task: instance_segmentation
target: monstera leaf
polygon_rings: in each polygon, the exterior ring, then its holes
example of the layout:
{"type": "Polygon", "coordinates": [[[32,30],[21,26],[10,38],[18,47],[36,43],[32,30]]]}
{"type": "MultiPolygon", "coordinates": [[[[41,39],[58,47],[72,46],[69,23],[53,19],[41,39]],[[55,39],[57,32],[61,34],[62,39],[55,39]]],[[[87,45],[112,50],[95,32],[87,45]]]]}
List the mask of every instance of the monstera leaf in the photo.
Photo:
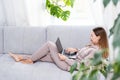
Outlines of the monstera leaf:
{"type": "Polygon", "coordinates": [[[61,14],[61,19],[65,21],[69,18],[70,14],[70,11],[63,11],[61,14]]]}
{"type": "Polygon", "coordinates": [[[57,17],[58,19],[61,15],[62,9],[61,8],[57,6],[53,6],[52,8],[51,6],[50,13],[50,14],[57,17]]]}
{"type": "MultiPolygon", "coordinates": [[[[62,20],[67,21],[70,15],[70,11],[69,10],[64,10],[64,9],[62,9],[62,7],[60,5],[57,4],[57,2],[56,3],[52,3],[50,0],[46,0],[46,8],[51,15],[57,17],[57,18],[61,18],[62,20]]],[[[63,0],[63,2],[65,3],[65,6],[63,7],[70,6],[73,7],[74,0],[63,0]]],[[[57,0],[58,1],[58,0],[57,0]]]]}

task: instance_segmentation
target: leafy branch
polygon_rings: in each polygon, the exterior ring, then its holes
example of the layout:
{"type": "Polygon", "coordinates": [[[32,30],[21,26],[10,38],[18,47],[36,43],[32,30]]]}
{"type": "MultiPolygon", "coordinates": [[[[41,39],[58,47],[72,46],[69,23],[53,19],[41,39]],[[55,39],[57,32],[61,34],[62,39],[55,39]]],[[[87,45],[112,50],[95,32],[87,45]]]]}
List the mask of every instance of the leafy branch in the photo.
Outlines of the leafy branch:
{"type": "MultiPolygon", "coordinates": [[[[109,71],[110,73],[112,69],[112,65],[110,64],[109,63],[109,62],[102,58],[102,53],[103,55],[104,51],[105,50],[100,51],[95,54],[93,59],[91,59],[91,64],[88,66],[85,65],[84,61],[81,63],[79,69],[77,73],[73,75],[72,80],[98,80],[97,77],[98,79],[98,74],[101,74],[99,73],[103,74],[104,77],[107,78],[109,71]]],[[[76,70],[74,69],[77,68],[76,63],[73,65],[72,66],[70,70],[71,74],[72,73],[76,70]]]]}
{"type": "MultiPolygon", "coordinates": [[[[57,0],[56,2],[48,0],[46,0],[46,8],[51,15],[56,17],[59,18],[60,18],[65,21],[68,20],[69,16],[70,16],[70,11],[68,10],[63,10],[61,6],[62,5],[57,4],[57,0]],[[52,2],[53,2],[53,3],[52,4],[52,2]]],[[[73,6],[74,0],[63,0],[65,7],[68,6],[74,7],[73,6]]]]}
{"type": "Polygon", "coordinates": [[[115,80],[119,78],[120,76],[120,68],[119,70],[120,66],[120,57],[119,59],[120,53],[120,39],[119,41],[120,37],[120,12],[119,14],[115,21],[114,20],[114,25],[110,30],[110,36],[114,35],[113,36],[113,46],[114,50],[117,50],[118,47],[118,55],[113,64],[113,68],[114,72],[112,79],[113,80],[115,80]]]}

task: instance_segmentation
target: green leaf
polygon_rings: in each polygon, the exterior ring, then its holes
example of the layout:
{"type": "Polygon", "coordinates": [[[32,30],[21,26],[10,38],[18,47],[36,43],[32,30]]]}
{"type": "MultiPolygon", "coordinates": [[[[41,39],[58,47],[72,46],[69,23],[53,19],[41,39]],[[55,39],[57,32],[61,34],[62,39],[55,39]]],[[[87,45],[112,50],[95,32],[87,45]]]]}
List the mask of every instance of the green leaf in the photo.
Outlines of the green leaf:
{"type": "Polygon", "coordinates": [[[116,73],[114,73],[112,79],[110,80],[120,80],[118,79],[120,76],[120,74],[116,73]]]}
{"type": "Polygon", "coordinates": [[[88,78],[88,74],[82,74],[79,80],[90,80],[88,78]]]}
{"type": "Polygon", "coordinates": [[[120,13],[116,19],[115,19],[113,27],[110,29],[110,33],[109,37],[114,34],[116,26],[117,27],[119,26],[116,24],[119,24],[120,13]]]}
{"type": "Polygon", "coordinates": [[[80,66],[79,71],[83,71],[86,67],[84,63],[81,63],[80,66]]]}
{"type": "Polygon", "coordinates": [[[97,72],[96,68],[95,70],[92,70],[89,76],[89,77],[93,77],[97,72]]]}
{"type": "Polygon", "coordinates": [[[70,6],[73,7],[74,1],[76,0],[64,0],[64,2],[66,6],[70,6]]]}
{"type": "Polygon", "coordinates": [[[94,66],[98,66],[96,65],[102,64],[102,58],[103,50],[99,50],[101,51],[97,51],[94,55],[94,59],[93,57],[91,64],[94,66]]]}
{"type": "Polygon", "coordinates": [[[103,77],[107,78],[107,72],[103,70],[100,70],[100,72],[105,76],[103,77]]]}
{"type": "Polygon", "coordinates": [[[51,4],[49,0],[46,0],[46,8],[49,9],[53,6],[55,5],[51,4]]]}
{"type": "Polygon", "coordinates": [[[119,70],[120,66],[120,63],[119,62],[115,62],[113,65],[114,72],[116,73],[120,73],[120,68],[119,70]]]}
{"type": "Polygon", "coordinates": [[[109,4],[110,0],[103,0],[103,4],[105,8],[108,4],[109,4]]]}
{"type": "Polygon", "coordinates": [[[110,29],[110,36],[113,35],[113,46],[114,50],[116,47],[120,47],[120,13],[114,22],[114,26],[110,29]]]}
{"type": "Polygon", "coordinates": [[[77,72],[72,78],[72,80],[79,80],[80,76],[82,73],[83,72],[77,72]]]}
{"type": "MultiPolygon", "coordinates": [[[[106,79],[108,76],[108,72],[109,74],[112,70],[112,64],[107,65],[103,65],[102,63],[102,66],[100,70],[99,70],[103,75],[106,79]]],[[[100,66],[100,65],[99,64],[99,66],[100,66]]]]}
{"type": "Polygon", "coordinates": [[[61,14],[61,19],[65,21],[69,18],[70,14],[70,11],[63,11],[61,14]]]}
{"type": "Polygon", "coordinates": [[[119,77],[120,79],[120,57],[119,59],[120,53],[120,39],[119,41],[120,37],[120,13],[114,23],[114,25],[112,29],[113,29],[113,46],[115,51],[117,47],[118,51],[117,50],[118,53],[117,58],[115,60],[113,66],[112,64],[113,70],[113,76],[111,80],[118,80],[119,77]]]}
{"type": "MultiPolygon", "coordinates": [[[[50,14],[58,18],[60,18],[65,21],[69,18],[70,14],[70,11],[66,10],[68,11],[61,10],[63,9],[58,5],[53,4],[48,0],[46,0],[46,8],[50,14]]],[[[68,5],[74,6],[73,5],[74,0],[63,0],[67,2],[65,3],[68,5]]]]}
{"type": "Polygon", "coordinates": [[[71,7],[73,7],[74,3],[75,0],[71,0],[71,7]]]}
{"type": "MultiPolygon", "coordinates": [[[[109,30],[110,32],[109,39],[114,33],[114,27],[116,26],[114,26],[109,30]]],[[[115,23],[114,22],[114,24],[115,24],[115,23]]]]}
{"type": "Polygon", "coordinates": [[[120,59],[119,58],[120,54],[120,50],[119,49],[119,54],[117,58],[116,60],[115,58],[115,61],[113,65],[112,65],[114,73],[113,74],[112,80],[118,80],[116,79],[120,78],[120,59]]]}
{"type": "Polygon", "coordinates": [[[92,70],[89,75],[89,80],[97,80],[98,70],[96,69],[94,70],[92,70]]]}
{"type": "Polygon", "coordinates": [[[119,58],[120,54],[120,50],[119,48],[118,55],[115,60],[115,62],[116,62],[120,63],[120,56],[119,58]]]}
{"type": "Polygon", "coordinates": [[[77,63],[74,63],[70,68],[70,73],[73,73],[77,67],[77,63]]]}
{"type": "Polygon", "coordinates": [[[71,5],[71,1],[69,0],[64,0],[65,5],[70,6],[71,5]]]}
{"type": "Polygon", "coordinates": [[[49,7],[50,7],[50,1],[48,0],[46,0],[46,8],[49,7]]]}
{"type": "Polygon", "coordinates": [[[51,6],[50,13],[50,14],[57,17],[58,18],[61,16],[62,10],[59,6],[53,6],[52,8],[51,6]]]}
{"type": "Polygon", "coordinates": [[[108,73],[112,71],[113,67],[112,64],[109,64],[106,68],[106,70],[108,73]]]}
{"type": "Polygon", "coordinates": [[[113,4],[116,6],[119,0],[112,0],[113,4]]]}

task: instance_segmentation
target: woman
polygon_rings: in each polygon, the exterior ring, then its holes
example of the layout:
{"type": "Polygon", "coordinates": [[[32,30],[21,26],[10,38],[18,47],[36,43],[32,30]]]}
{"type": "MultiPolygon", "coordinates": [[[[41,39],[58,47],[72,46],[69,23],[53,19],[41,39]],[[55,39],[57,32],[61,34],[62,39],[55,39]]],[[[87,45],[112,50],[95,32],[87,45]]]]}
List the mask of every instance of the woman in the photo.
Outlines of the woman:
{"type": "MultiPolygon", "coordinates": [[[[72,64],[73,65],[76,61],[78,65],[79,65],[79,64],[82,60],[87,59],[93,58],[96,51],[106,48],[105,49],[107,48],[108,51],[108,44],[107,37],[105,30],[101,27],[96,27],[98,28],[95,28],[92,30],[90,40],[91,38],[91,44],[80,49],[71,48],[67,48],[66,51],[67,52],[77,52],[76,58],[75,60],[67,58],[67,57],[59,53],[58,54],[58,50],[55,44],[54,43],[49,41],[42,46],[41,48],[31,55],[27,56],[29,55],[22,55],[14,54],[10,52],[9,51],[9,55],[13,57],[18,63],[19,61],[23,63],[29,64],[33,63],[38,60],[49,62],[55,63],[60,69],[67,71],[69,71],[72,64]]],[[[103,55],[103,58],[107,58],[108,56],[108,52],[107,50],[103,55]]],[[[90,62],[86,62],[87,65],[90,62]]]]}

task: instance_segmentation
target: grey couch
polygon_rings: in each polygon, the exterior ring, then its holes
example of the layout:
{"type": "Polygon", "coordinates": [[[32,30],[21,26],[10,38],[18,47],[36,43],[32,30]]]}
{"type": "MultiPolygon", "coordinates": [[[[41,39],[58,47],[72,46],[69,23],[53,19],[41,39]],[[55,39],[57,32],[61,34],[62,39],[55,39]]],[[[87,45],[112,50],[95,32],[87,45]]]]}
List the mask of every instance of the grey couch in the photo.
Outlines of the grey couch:
{"type": "Polygon", "coordinates": [[[72,75],[68,72],[64,71],[60,69],[54,64],[45,62],[41,62],[39,61],[34,64],[23,64],[19,62],[15,62],[8,54],[9,51],[11,51],[15,53],[24,54],[32,54],[39,48],[47,41],[51,41],[55,42],[58,36],[59,37],[64,48],[71,47],[80,48],[84,46],[88,43],[89,43],[90,32],[94,26],[54,26],[40,27],[42,26],[34,27],[19,27],[9,26],[5,26],[0,28],[0,80],[71,80],[72,75]]]}

